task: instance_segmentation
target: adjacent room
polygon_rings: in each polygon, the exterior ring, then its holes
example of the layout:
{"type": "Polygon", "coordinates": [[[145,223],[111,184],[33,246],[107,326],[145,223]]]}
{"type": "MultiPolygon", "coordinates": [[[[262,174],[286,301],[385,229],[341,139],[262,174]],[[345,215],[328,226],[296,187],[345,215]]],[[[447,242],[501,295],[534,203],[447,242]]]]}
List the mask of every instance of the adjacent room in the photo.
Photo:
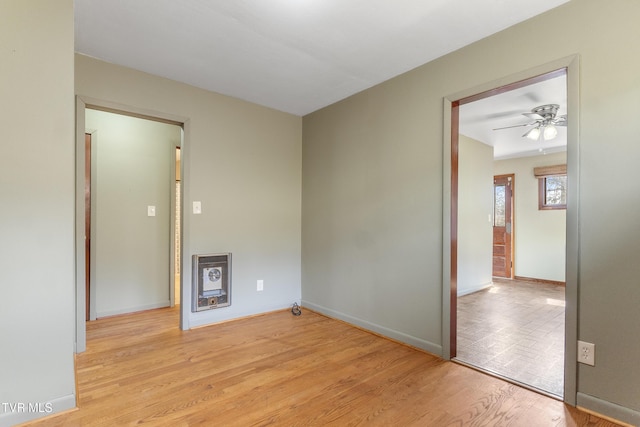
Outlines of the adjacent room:
{"type": "Polygon", "coordinates": [[[458,210],[457,345],[456,360],[562,399],[564,392],[566,201],[567,133],[570,122],[567,116],[567,92],[566,73],[561,70],[486,96],[460,105],[458,152],[458,210]]]}

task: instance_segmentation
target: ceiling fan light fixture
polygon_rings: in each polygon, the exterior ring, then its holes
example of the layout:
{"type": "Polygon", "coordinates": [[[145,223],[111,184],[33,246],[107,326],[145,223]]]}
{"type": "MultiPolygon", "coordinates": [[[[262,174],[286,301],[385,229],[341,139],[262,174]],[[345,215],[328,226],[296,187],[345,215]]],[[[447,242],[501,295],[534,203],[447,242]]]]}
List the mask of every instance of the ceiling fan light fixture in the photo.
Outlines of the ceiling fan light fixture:
{"type": "Polygon", "coordinates": [[[534,141],[550,141],[557,137],[559,133],[557,126],[567,127],[567,114],[556,117],[559,110],[559,104],[547,104],[532,109],[530,113],[521,113],[534,121],[527,123],[495,128],[492,130],[497,130],[514,128],[526,126],[533,126],[521,136],[534,141]]]}
{"type": "Polygon", "coordinates": [[[553,124],[549,124],[547,125],[546,125],[543,133],[543,137],[545,141],[551,140],[555,138],[557,136],[558,132],[556,128],[553,124]]]}
{"type": "Polygon", "coordinates": [[[539,139],[541,132],[540,128],[541,127],[537,126],[527,131],[523,136],[535,141],[539,139]]]}

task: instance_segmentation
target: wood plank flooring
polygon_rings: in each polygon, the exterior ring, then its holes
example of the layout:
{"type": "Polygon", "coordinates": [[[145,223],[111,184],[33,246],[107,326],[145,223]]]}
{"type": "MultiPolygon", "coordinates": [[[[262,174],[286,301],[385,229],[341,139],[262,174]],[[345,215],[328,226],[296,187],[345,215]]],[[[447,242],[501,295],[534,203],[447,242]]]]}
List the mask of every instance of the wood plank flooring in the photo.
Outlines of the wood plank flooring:
{"type": "Polygon", "coordinates": [[[382,425],[387,426],[612,426],[617,425],[567,406],[563,403],[473,370],[391,341],[304,309],[302,316],[296,317],[286,310],[187,331],[178,330],[178,309],[155,310],[87,323],[87,351],[77,356],[77,377],[79,396],[79,409],[30,423],[31,426],[122,426],[143,424],[153,426],[326,426],[382,425]]]}

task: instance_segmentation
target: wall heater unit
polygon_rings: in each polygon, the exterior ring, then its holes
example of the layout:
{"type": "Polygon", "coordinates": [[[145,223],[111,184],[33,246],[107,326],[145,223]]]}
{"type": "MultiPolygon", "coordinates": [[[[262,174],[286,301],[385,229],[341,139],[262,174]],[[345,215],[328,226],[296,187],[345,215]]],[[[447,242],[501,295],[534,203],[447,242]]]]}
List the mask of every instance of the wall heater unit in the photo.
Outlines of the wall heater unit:
{"type": "Polygon", "coordinates": [[[231,253],[217,254],[193,255],[192,260],[192,283],[193,287],[192,294],[192,312],[194,312],[229,306],[231,302],[231,253]]]}

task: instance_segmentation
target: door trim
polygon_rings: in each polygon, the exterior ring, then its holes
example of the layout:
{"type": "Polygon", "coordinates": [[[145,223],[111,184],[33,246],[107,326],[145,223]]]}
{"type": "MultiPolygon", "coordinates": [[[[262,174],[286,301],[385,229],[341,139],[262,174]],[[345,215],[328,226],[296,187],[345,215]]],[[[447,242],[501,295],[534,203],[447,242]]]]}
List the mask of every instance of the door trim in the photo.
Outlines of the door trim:
{"type": "MultiPolygon", "coordinates": [[[[84,222],[84,192],[85,180],[84,176],[85,158],[84,136],[86,131],[85,118],[85,109],[89,108],[178,125],[183,129],[182,134],[181,157],[182,161],[181,174],[182,189],[181,210],[181,247],[180,254],[184,253],[183,248],[189,246],[190,217],[184,215],[184,201],[189,199],[190,184],[189,169],[183,165],[189,165],[190,152],[189,145],[191,124],[189,118],[161,112],[115,103],[109,101],[76,95],[76,139],[75,143],[76,157],[75,165],[76,171],[75,187],[76,191],[75,208],[75,248],[76,270],[75,278],[76,296],[76,330],[74,347],[77,354],[86,351],[86,323],[85,319],[86,307],[85,275],[84,222]]],[[[185,330],[189,329],[189,304],[180,304],[180,329],[185,330]]],[[[190,275],[182,274],[180,280],[181,301],[189,301],[188,287],[183,284],[190,279],[190,275]]],[[[181,263],[183,273],[190,270],[189,260],[182,256],[181,263]]]]}
{"type": "MultiPolygon", "coordinates": [[[[89,280],[90,287],[89,292],[89,298],[85,298],[89,301],[89,320],[96,320],[97,316],[96,309],[96,291],[95,268],[89,268],[90,275],[89,280]]],[[[91,162],[92,186],[95,185],[95,173],[97,170],[97,159],[95,147],[97,146],[98,136],[98,131],[95,129],[85,130],[91,135],[92,149],[91,158],[88,160],[91,162]]],[[[91,238],[90,256],[87,258],[85,253],[85,260],[89,260],[90,266],[96,264],[96,240],[91,238]]],[[[91,228],[90,232],[91,236],[96,236],[96,213],[95,209],[91,209],[91,216],[90,220],[91,228]]],[[[90,205],[92,208],[96,206],[96,193],[92,187],[90,205]]]]}
{"type": "Polygon", "coordinates": [[[565,311],[564,400],[567,404],[576,406],[577,386],[577,334],[578,330],[579,242],[579,136],[580,125],[579,102],[580,60],[579,55],[572,55],[496,80],[444,97],[443,104],[443,244],[442,252],[443,256],[442,280],[443,284],[442,316],[442,357],[448,360],[455,355],[456,346],[455,339],[456,298],[457,244],[457,147],[452,141],[457,141],[458,108],[461,100],[485,94],[497,93],[506,87],[521,84],[528,84],[529,79],[538,78],[565,68],[567,75],[567,89],[568,111],[571,121],[567,134],[567,174],[571,183],[567,196],[566,283],[565,293],[566,303],[565,311]]]}
{"type": "MultiPolygon", "coordinates": [[[[89,275],[90,277],[90,270],[91,238],[92,234],[91,229],[92,222],[91,217],[91,198],[92,194],[91,187],[91,175],[93,166],[91,162],[92,142],[92,134],[85,131],[85,194],[85,241],[85,276],[89,275]]],[[[90,296],[92,293],[90,289],[90,281],[86,276],[85,279],[85,305],[85,319],[90,321],[90,296]]]]}

